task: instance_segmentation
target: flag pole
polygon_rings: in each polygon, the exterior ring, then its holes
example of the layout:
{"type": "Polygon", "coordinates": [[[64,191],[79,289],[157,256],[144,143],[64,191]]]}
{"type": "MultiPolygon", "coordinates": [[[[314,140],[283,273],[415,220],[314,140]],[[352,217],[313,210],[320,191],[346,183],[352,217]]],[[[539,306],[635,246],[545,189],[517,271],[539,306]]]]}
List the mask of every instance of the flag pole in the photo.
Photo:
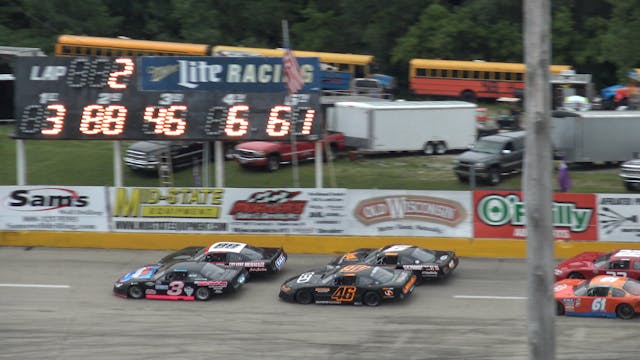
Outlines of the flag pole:
{"type": "MultiPolygon", "coordinates": [[[[291,106],[292,110],[289,114],[289,118],[291,126],[290,129],[290,138],[292,149],[292,160],[293,182],[293,187],[298,189],[299,185],[299,176],[298,159],[296,139],[296,125],[294,122],[295,118],[293,115],[293,106],[291,106]]],[[[283,44],[285,51],[290,51],[289,33],[288,28],[288,21],[283,19],[282,22],[283,44]]],[[[291,95],[290,94],[289,89],[287,94],[291,95]]]]}

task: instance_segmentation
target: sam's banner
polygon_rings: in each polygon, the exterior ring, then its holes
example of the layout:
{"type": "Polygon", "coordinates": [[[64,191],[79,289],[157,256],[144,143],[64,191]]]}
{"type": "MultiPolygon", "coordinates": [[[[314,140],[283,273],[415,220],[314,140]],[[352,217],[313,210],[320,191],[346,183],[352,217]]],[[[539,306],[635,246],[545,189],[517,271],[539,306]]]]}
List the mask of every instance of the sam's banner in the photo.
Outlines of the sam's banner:
{"type": "Polygon", "coordinates": [[[471,193],[467,191],[423,191],[401,190],[349,190],[347,203],[349,214],[349,223],[346,230],[347,235],[413,236],[452,237],[472,237],[471,193]]]}
{"type": "MultiPolygon", "coordinates": [[[[283,61],[278,57],[180,57],[168,56],[166,57],[142,57],[139,63],[141,67],[140,76],[140,89],[147,91],[212,91],[217,90],[247,92],[282,92],[286,91],[283,61]]],[[[320,68],[318,58],[303,57],[298,59],[304,83],[301,92],[319,91],[320,86],[320,68]]]]}
{"type": "MultiPolygon", "coordinates": [[[[474,220],[474,238],[498,238],[523,239],[527,238],[526,223],[526,202],[521,191],[473,191],[474,220]]],[[[556,240],[598,240],[598,218],[595,194],[554,193],[551,208],[552,215],[553,235],[556,240]]]]}
{"type": "Polygon", "coordinates": [[[0,230],[21,231],[71,231],[104,232],[109,231],[106,192],[106,187],[61,186],[55,185],[51,186],[0,186],[0,230]]]}

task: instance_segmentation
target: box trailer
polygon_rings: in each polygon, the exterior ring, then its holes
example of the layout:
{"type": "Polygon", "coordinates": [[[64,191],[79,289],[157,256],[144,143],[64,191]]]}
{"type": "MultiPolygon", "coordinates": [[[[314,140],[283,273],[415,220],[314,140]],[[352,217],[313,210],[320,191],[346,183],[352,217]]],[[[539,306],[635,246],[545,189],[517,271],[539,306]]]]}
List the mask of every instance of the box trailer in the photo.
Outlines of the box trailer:
{"type": "Polygon", "coordinates": [[[393,101],[391,102],[336,102],[332,115],[327,118],[327,129],[344,133],[346,146],[366,152],[422,151],[426,154],[444,154],[447,150],[458,149],[467,149],[476,139],[476,113],[477,105],[471,103],[459,101],[393,101]]]}
{"type": "Polygon", "coordinates": [[[640,151],[640,111],[624,111],[581,111],[577,112],[565,111],[553,111],[551,122],[551,141],[553,145],[554,155],[557,159],[561,157],[567,162],[575,163],[602,162],[622,162],[636,157],[640,151]]]}

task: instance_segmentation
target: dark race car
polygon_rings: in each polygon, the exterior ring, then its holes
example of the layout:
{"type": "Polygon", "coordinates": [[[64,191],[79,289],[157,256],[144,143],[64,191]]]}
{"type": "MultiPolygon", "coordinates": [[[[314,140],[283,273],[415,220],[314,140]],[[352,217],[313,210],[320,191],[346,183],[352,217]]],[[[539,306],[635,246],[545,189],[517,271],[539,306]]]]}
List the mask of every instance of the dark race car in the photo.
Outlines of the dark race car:
{"type": "Polygon", "coordinates": [[[357,249],[334,259],[329,265],[334,266],[342,266],[350,264],[363,263],[370,265],[376,265],[399,269],[410,270],[415,274],[419,283],[428,278],[434,279],[447,277],[459,265],[459,260],[454,251],[431,250],[411,245],[399,245],[388,245],[379,249],[365,248],[357,249]]]}
{"type": "Polygon", "coordinates": [[[242,267],[253,273],[265,272],[266,273],[274,273],[280,271],[287,259],[287,255],[282,248],[255,247],[244,243],[234,242],[217,242],[210,246],[206,247],[188,247],[170,254],[161,259],[159,263],[167,263],[182,260],[191,260],[209,262],[218,265],[223,265],[237,267],[242,267]]]}
{"type": "Polygon", "coordinates": [[[284,300],[304,304],[314,303],[319,304],[347,304],[376,306],[385,301],[399,300],[403,299],[412,293],[417,279],[410,271],[358,264],[338,268],[328,266],[324,268],[308,271],[285,281],[281,287],[279,297],[284,300]]]}
{"type": "Polygon", "coordinates": [[[244,284],[248,277],[247,269],[234,267],[224,267],[205,262],[187,261],[185,262],[177,262],[164,265],[149,265],[133,271],[120,278],[114,285],[113,291],[116,296],[137,299],[145,298],[149,299],[180,300],[208,300],[212,295],[233,292],[244,284]]]}

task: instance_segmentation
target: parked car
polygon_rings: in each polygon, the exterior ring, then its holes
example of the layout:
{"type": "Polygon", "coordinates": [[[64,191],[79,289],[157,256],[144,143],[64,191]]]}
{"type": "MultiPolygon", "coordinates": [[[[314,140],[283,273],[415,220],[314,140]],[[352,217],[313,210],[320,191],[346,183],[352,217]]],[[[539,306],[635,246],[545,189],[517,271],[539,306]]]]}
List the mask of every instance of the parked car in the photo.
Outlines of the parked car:
{"type": "Polygon", "coordinates": [[[169,153],[172,166],[176,168],[192,166],[194,162],[202,161],[203,153],[203,143],[199,142],[165,141],[142,141],[131,144],[126,150],[124,159],[124,163],[133,170],[138,171],[157,171],[161,161],[161,157],[169,153]]]}
{"type": "MultiPolygon", "coordinates": [[[[241,143],[235,146],[234,154],[234,158],[239,165],[246,168],[264,168],[270,171],[275,171],[279,169],[282,164],[287,164],[293,161],[294,148],[292,143],[287,141],[251,141],[241,143]]],[[[329,133],[322,141],[324,152],[324,158],[335,157],[338,152],[345,150],[345,141],[343,133],[329,133]]],[[[297,141],[295,144],[296,153],[299,161],[307,161],[315,158],[315,143],[311,141],[297,141]]]]}
{"type": "Polygon", "coordinates": [[[640,191],[640,159],[632,159],[622,163],[620,166],[620,170],[619,175],[621,178],[624,186],[627,190],[632,191],[640,191]]]}
{"type": "Polygon", "coordinates": [[[502,177],[511,174],[521,172],[524,158],[525,138],[525,131],[516,131],[514,132],[502,132],[497,134],[486,136],[481,138],[473,145],[471,149],[462,153],[454,161],[454,171],[456,175],[461,182],[467,182],[473,175],[477,179],[481,179],[489,184],[494,185],[500,183],[502,177]]]}

